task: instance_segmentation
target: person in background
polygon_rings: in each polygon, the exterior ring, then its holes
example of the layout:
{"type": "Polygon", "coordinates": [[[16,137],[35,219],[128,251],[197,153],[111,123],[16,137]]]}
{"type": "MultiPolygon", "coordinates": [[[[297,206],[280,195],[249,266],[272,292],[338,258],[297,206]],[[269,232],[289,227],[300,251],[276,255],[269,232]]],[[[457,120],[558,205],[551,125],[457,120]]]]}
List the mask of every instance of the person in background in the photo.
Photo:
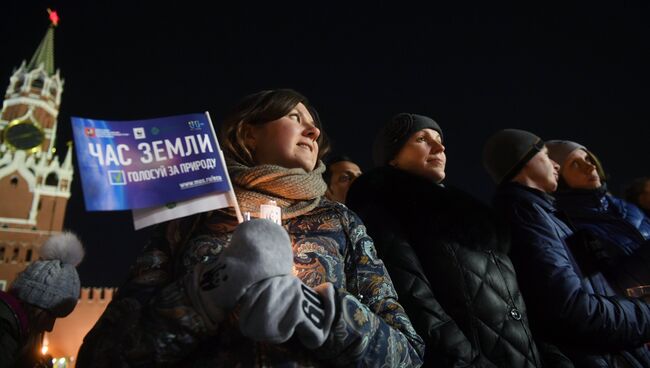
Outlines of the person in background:
{"type": "Polygon", "coordinates": [[[362,174],[362,172],[359,166],[347,156],[343,155],[333,157],[327,161],[326,169],[323,175],[325,181],[327,185],[327,189],[325,196],[330,200],[345,204],[347,193],[352,182],[362,174]]]}
{"type": "Polygon", "coordinates": [[[344,206],[323,197],[327,187],[322,177],[325,168],[320,158],[328,149],[317,112],[304,96],[293,90],[281,89],[263,91],[244,97],[220,126],[220,141],[240,208],[254,217],[260,217],[260,206],[272,200],[281,208],[281,226],[260,218],[239,224],[232,209],[218,210],[174,221],[161,226],[134,265],[129,277],[98,322],[84,339],[77,362],[77,367],[138,366],[284,367],[359,366],[414,367],[420,366],[424,346],[400,304],[388,274],[360,220],[344,206]]]}
{"type": "Polygon", "coordinates": [[[627,288],[650,284],[650,219],[635,205],[618,198],[608,193],[602,164],[594,154],[581,144],[565,140],[551,140],[546,142],[549,157],[560,165],[558,187],[554,195],[557,200],[557,208],[567,216],[568,220],[577,230],[575,235],[584,238],[576,246],[588,244],[589,249],[577,248],[572,251],[581,256],[575,257],[584,269],[591,269],[603,271],[611,285],[621,294],[625,295],[627,288]]]}
{"type": "Polygon", "coordinates": [[[574,231],[555,207],[555,200],[551,195],[558,187],[559,165],[549,158],[548,150],[541,139],[533,133],[516,129],[505,129],[494,134],[486,142],[483,155],[484,166],[497,185],[494,201],[495,208],[509,224],[512,242],[510,254],[520,282],[521,290],[529,310],[531,327],[536,335],[555,345],[572,360],[577,367],[650,367],[650,354],[644,344],[650,340],[650,305],[640,299],[627,298],[616,294],[601,272],[586,272],[576,261],[570,245],[574,231]]]}
{"type": "MultiPolygon", "coordinates": [[[[542,367],[541,355],[528,325],[527,311],[517,283],[515,271],[507,255],[509,244],[506,230],[496,219],[490,208],[463,191],[443,185],[447,158],[441,127],[430,117],[409,113],[396,115],[384,125],[375,139],[373,153],[376,168],[364,174],[352,184],[348,196],[348,206],[361,217],[375,242],[379,255],[384,261],[399,295],[399,300],[426,343],[425,367],[542,367]]],[[[573,367],[564,357],[564,365],[548,361],[549,366],[573,367]]]]}
{"type": "Polygon", "coordinates": [[[625,190],[625,198],[627,201],[636,205],[642,210],[643,210],[646,216],[650,216],[650,177],[642,177],[634,180],[625,190]]]}
{"type": "Polygon", "coordinates": [[[73,233],[66,232],[50,237],[40,249],[40,258],[32,263],[23,271],[19,273],[7,292],[0,291],[0,367],[51,367],[51,357],[40,352],[41,343],[44,332],[51,332],[56,319],[69,315],[75,309],[80,293],[80,282],[76,267],[82,260],[84,255],[83,246],[73,233]]]}

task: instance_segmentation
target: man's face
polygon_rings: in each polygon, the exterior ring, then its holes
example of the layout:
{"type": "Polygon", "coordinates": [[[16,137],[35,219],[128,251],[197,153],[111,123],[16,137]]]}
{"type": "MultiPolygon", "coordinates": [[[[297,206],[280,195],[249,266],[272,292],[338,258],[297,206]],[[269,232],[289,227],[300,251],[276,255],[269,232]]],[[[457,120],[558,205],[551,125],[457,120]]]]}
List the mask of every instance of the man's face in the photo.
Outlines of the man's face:
{"type": "Polygon", "coordinates": [[[341,203],[345,203],[348,190],[354,180],[362,174],[361,169],[355,163],[348,161],[341,161],[330,165],[331,176],[326,193],[326,197],[331,200],[336,201],[341,203]]]}
{"type": "Polygon", "coordinates": [[[551,193],[557,190],[559,170],[559,165],[550,159],[548,155],[548,151],[545,146],[541,151],[531,158],[518,175],[513,179],[516,181],[526,186],[540,190],[547,193],[551,193]]]}

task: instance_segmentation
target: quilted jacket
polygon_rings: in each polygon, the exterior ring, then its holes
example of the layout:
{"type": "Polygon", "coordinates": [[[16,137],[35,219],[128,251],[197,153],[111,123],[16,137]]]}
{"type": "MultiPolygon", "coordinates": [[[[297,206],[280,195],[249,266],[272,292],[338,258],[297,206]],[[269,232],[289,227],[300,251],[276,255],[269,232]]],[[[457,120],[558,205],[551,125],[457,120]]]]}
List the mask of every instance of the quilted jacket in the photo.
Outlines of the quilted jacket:
{"type": "Polygon", "coordinates": [[[386,166],[367,172],[353,183],[347,197],[347,203],[364,221],[387,268],[399,295],[399,300],[427,345],[425,367],[540,367],[540,356],[528,325],[526,307],[518,287],[514,268],[507,255],[508,241],[488,207],[461,191],[443,187],[420,177],[386,166]]]}
{"type": "Polygon", "coordinates": [[[236,311],[214,331],[210,330],[189,302],[182,278],[197,263],[214,261],[228,245],[231,234],[237,224],[233,217],[216,210],[204,220],[194,217],[171,223],[161,232],[157,232],[133,267],[128,280],[120,289],[98,322],[85,338],[78,357],[77,367],[167,366],[182,367],[292,367],[359,366],[420,367],[424,347],[422,340],[416,333],[402,307],[397,303],[395,292],[382,262],[377,256],[372,242],[358,218],[342,205],[323,199],[318,207],[306,214],[282,222],[293,242],[295,274],[311,287],[327,282],[333,283],[336,289],[336,315],[332,330],[324,345],[314,350],[307,349],[295,338],[278,345],[254,341],[243,336],[239,330],[236,311]],[[173,240],[188,234],[188,240],[179,243],[173,240]]]}
{"type": "Polygon", "coordinates": [[[625,367],[650,368],[650,355],[644,343],[650,341],[650,306],[642,301],[617,296],[601,272],[584,274],[575,259],[568,243],[574,232],[558,215],[553,197],[542,192],[516,183],[509,183],[499,187],[495,199],[495,206],[511,225],[511,258],[516,268],[522,292],[529,308],[531,325],[535,333],[558,346],[578,367],[625,367]]]}
{"type": "Polygon", "coordinates": [[[587,230],[601,241],[608,251],[610,259],[602,269],[607,279],[619,293],[624,294],[626,289],[630,287],[650,284],[650,219],[636,206],[606,193],[606,186],[593,190],[567,190],[556,193],[557,206],[568,218],[571,224],[577,229],[587,230]]]}

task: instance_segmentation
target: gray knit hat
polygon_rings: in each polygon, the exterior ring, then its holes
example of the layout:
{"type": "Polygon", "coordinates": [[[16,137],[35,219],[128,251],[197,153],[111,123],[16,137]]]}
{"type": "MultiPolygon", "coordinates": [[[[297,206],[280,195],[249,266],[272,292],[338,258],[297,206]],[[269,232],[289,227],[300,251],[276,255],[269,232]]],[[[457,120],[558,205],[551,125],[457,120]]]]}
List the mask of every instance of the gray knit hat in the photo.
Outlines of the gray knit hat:
{"type": "Polygon", "coordinates": [[[600,160],[590,151],[584,146],[576,142],[565,140],[550,140],[546,142],[546,146],[548,149],[548,153],[550,158],[561,166],[562,168],[568,156],[577,149],[583,149],[591,159],[595,166],[598,174],[602,180],[606,180],[606,176],[600,160]]]}
{"type": "Polygon", "coordinates": [[[585,146],[572,141],[564,140],[550,140],[546,142],[546,146],[548,150],[548,154],[550,158],[561,166],[563,165],[569,155],[570,154],[577,149],[582,149],[588,151],[585,146]]]}
{"type": "Polygon", "coordinates": [[[532,133],[526,131],[515,129],[505,129],[496,133],[488,139],[484,147],[483,156],[483,162],[484,166],[494,181],[498,184],[509,181],[518,174],[528,161],[544,147],[544,143],[541,138],[532,133]]]}
{"type": "Polygon", "coordinates": [[[375,139],[373,146],[373,160],[376,166],[382,166],[386,164],[397,155],[400,150],[413,133],[427,128],[432,129],[438,132],[442,139],[442,131],[439,125],[432,119],[426,116],[408,113],[401,113],[396,115],[387,123],[381,128],[375,139]]]}
{"type": "Polygon", "coordinates": [[[77,237],[69,231],[50,237],[41,248],[40,253],[41,258],[33,262],[23,271],[17,277],[10,287],[11,293],[24,302],[47,310],[58,318],[69,315],[76,305],[80,292],[80,281],[75,267],[82,261],[84,254],[83,247],[77,237]]]}

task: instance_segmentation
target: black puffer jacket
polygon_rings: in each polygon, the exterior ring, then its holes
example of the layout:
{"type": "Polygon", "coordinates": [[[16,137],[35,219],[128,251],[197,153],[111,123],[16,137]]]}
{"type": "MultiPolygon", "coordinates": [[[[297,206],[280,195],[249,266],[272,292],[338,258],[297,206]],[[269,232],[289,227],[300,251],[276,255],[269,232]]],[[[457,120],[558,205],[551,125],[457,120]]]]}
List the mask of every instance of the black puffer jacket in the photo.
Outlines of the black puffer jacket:
{"type": "Polygon", "coordinates": [[[541,367],[539,353],[528,326],[526,308],[518,287],[514,268],[507,255],[509,242],[505,230],[497,224],[490,208],[461,191],[443,187],[422,178],[391,167],[382,167],[364,174],[352,185],[347,198],[349,207],[362,218],[387,268],[399,295],[399,299],[417,330],[427,343],[425,366],[466,367],[541,367]]]}

